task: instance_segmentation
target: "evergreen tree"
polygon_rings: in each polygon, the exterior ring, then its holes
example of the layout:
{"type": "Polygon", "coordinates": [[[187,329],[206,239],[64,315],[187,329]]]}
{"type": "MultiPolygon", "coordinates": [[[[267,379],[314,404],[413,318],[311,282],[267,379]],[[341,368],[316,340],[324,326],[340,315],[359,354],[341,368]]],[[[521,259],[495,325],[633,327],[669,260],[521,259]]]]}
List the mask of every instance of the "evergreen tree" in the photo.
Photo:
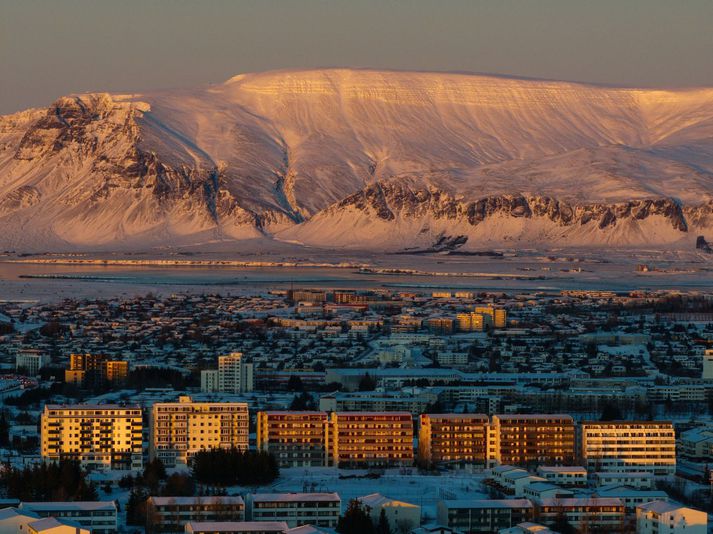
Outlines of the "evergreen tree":
{"type": "Polygon", "coordinates": [[[610,421],[619,420],[623,419],[621,411],[619,407],[615,404],[611,402],[606,402],[602,409],[602,413],[600,419],[602,421],[610,421]]]}
{"type": "Polygon", "coordinates": [[[165,480],[167,475],[164,464],[159,458],[156,458],[147,463],[143,473],[143,478],[144,484],[150,488],[153,494],[157,494],[160,483],[161,480],[165,480]]]}
{"type": "Polygon", "coordinates": [[[368,372],[361,378],[358,387],[359,391],[371,391],[375,390],[376,386],[376,380],[371,377],[368,372]]]}
{"type": "Polygon", "coordinates": [[[238,484],[243,485],[258,485],[273,482],[279,475],[279,468],[274,456],[263,451],[241,451],[236,448],[230,449],[215,449],[198,452],[192,457],[191,466],[193,476],[198,483],[219,486],[226,486],[238,484]]]}
{"type": "Polygon", "coordinates": [[[290,375],[287,385],[287,388],[289,391],[300,392],[304,390],[302,381],[300,377],[296,375],[290,375]]]}
{"type": "Polygon", "coordinates": [[[146,510],[148,495],[144,489],[139,487],[134,487],[130,492],[126,507],[126,517],[127,525],[142,526],[146,524],[146,510]]]}
{"type": "Polygon", "coordinates": [[[360,501],[356,499],[352,499],[349,503],[344,515],[339,518],[336,529],[339,534],[376,534],[376,533],[367,508],[363,507],[360,501]]]}
{"type": "Polygon", "coordinates": [[[10,445],[9,432],[9,424],[7,418],[6,413],[4,409],[0,415],[0,447],[7,447],[10,445]]]}
{"type": "Polygon", "coordinates": [[[386,516],[385,509],[382,508],[377,525],[375,531],[376,534],[392,534],[391,528],[388,520],[386,516]]]}

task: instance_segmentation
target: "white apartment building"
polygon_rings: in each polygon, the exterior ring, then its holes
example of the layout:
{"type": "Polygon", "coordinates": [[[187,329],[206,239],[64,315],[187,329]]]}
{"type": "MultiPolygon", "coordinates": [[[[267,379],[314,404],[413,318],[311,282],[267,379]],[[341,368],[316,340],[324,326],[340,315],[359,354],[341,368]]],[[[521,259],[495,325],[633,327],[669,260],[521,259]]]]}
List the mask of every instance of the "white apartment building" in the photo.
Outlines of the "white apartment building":
{"type": "Polygon", "coordinates": [[[650,472],[658,476],[675,474],[676,464],[676,443],[672,422],[656,421],[591,421],[580,423],[580,456],[590,471],[631,472],[650,472]]]}
{"type": "Polygon", "coordinates": [[[213,393],[219,391],[219,371],[215,369],[210,369],[206,370],[201,370],[201,392],[208,393],[213,393]]]}
{"type": "Polygon", "coordinates": [[[150,423],[149,454],[150,459],[159,458],[168,466],[175,466],[177,462],[187,463],[189,457],[199,451],[220,448],[237,448],[244,451],[248,448],[249,426],[248,405],[243,402],[193,402],[189,396],[181,396],[177,402],[155,403],[152,408],[150,423]]]}
{"type": "Polygon", "coordinates": [[[377,524],[383,510],[392,532],[400,532],[409,531],[421,524],[421,507],[417,505],[389,498],[378,493],[375,493],[358,498],[359,501],[368,508],[372,521],[377,524]]]}
{"type": "Polygon", "coordinates": [[[249,519],[261,522],[265,521],[284,522],[291,528],[308,524],[320,527],[335,528],[341,511],[341,499],[337,493],[281,493],[265,494],[249,494],[247,498],[249,519]]]}
{"type": "Polygon", "coordinates": [[[35,376],[39,374],[39,370],[50,363],[50,356],[38,350],[30,350],[19,351],[16,355],[16,371],[24,371],[29,376],[35,376]]]}
{"type": "Polygon", "coordinates": [[[218,357],[219,391],[229,393],[243,393],[252,391],[254,387],[253,364],[246,362],[242,354],[237,352],[218,357]]]}
{"type": "Polygon", "coordinates": [[[117,531],[117,509],[114,501],[78,501],[74,502],[24,502],[20,504],[19,509],[24,512],[32,512],[43,518],[52,517],[61,520],[65,519],[78,524],[82,527],[88,529],[94,534],[109,534],[117,531]]]}
{"type": "Polygon", "coordinates": [[[705,380],[713,380],[713,349],[706,349],[703,355],[702,378],[705,380]]]}
{"type": "Polygon", "coordinates": [[[587,485],[587,478],[588,474],[586,469],[581,466],[540,466],[536,469],[538,475],[545,478],[550,482],[565,487],[580,486],[582,487],[587,485]]]}
{"type": "Polygon", "coordinates": [[[636,506],[637,534],[707,534],[707,513],[682,506],[672,502],[654,501],[636,506]]]}

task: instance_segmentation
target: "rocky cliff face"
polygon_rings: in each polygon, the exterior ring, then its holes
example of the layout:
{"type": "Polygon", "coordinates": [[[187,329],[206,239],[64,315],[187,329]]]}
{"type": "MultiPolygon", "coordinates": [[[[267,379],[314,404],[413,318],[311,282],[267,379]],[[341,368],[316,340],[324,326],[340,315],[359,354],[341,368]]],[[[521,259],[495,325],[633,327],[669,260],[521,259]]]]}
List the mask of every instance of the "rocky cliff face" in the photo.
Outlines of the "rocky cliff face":
{"type": "Polygon", "coordinates": [[[713,91],[647,91],[478,76],[329,69],[244,75],[205,89],[138,95],[91,94],[62,97],[47,108],[0,117],[0,247],[21,249],[140,248],[256,238],[287,240],[328,247],[338,246],[403,250],[415,241],[425,246],[450,235],[465,248],[503,244],[615,246],[656,245],[694,246],[695,234],[713,238],[713,91]]]}
{"type": "MultiPolygon", "coordinates": [[[[392,221],[398,218],[416,218],[430,217],[434,219],[465,220],[470,226],[475,226],[497,215],[508,218],[543,218],[562,227],[591,224],[602,230],[614,226],[622,220],[643,220],[656,215],[663,217],[674,229],[685,233],[688,229],[684,208],[672,199],[648,199],[609,204],[605,203],[573,203],[549,197],[527,196],[520,194],[490,196],[474,200],[457,199],[443,191],[432,187],[416,189],[403,184],[377,182],[346,198],[324,212],[334,215],[338,211],[353,208],[387,221],[392,221]]],[[[685,209],[697,224],[711,214],[711,204],[685,209]]]]}

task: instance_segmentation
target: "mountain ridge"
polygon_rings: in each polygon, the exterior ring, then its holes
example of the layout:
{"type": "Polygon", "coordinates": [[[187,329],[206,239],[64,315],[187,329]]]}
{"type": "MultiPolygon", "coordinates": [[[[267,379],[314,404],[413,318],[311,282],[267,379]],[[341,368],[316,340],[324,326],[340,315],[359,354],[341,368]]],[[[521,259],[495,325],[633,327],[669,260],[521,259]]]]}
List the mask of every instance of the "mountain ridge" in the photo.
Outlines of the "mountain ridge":
{"type": "Polygon", "coordinates": [[[236,75],[224,83],[196,89],[128,94],[98,93],[61,97],[45,110],[34,109],[0,117],[0,244],[5,248],[141,248],[218,240],[275,239],[318,246],[402,250],[414,243],[424,247],[446,235],[466,235],[465,248],[507,243],[556,244],[690,246],[698,234],[713,238],[711,208],[713,197],[713,89],[659,90],[604,87],[586,84],[477,75],[346,69],[298,70],[236,75]],[[477,224],[466,214],[476,206],[493,206],[477,224]],[[355,240],[362,226],[381,236],[378,243],[367,233],[355,240]],[[513,198],[525,212],[514,213],[509,203],[513,198]],[[399,238],[387,239],[390,226],[398,229],[399,238]],[[378,216],[380,211],[391,213],[391,219],[378,216]],[[378,200],[378,188],[389,192],[378,200]],[[576,224],[561,217],[569,212],[576,224]]]}

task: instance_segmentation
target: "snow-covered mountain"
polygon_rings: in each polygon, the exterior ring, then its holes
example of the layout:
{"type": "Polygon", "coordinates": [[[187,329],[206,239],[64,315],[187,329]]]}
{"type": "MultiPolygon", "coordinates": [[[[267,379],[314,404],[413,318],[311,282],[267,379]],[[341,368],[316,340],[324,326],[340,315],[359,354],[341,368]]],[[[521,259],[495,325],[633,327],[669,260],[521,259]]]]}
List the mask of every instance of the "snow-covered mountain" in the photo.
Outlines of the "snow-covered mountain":
{"type": "Polygon", "coordinates": [[[648,90],[477,75],[337,69],[241,74],[222,84],[199,89],[126,95],[90,94],[62,97],[46,109],[33,109],[0,118],[0,245],[4,248],[56,250],[91,248],[126,249],[261,238],[323,246],[383,250],[507,246],[629,246],[644,245],[692,247],[699,234],[713,239],[713,89],[648,90]]]}

